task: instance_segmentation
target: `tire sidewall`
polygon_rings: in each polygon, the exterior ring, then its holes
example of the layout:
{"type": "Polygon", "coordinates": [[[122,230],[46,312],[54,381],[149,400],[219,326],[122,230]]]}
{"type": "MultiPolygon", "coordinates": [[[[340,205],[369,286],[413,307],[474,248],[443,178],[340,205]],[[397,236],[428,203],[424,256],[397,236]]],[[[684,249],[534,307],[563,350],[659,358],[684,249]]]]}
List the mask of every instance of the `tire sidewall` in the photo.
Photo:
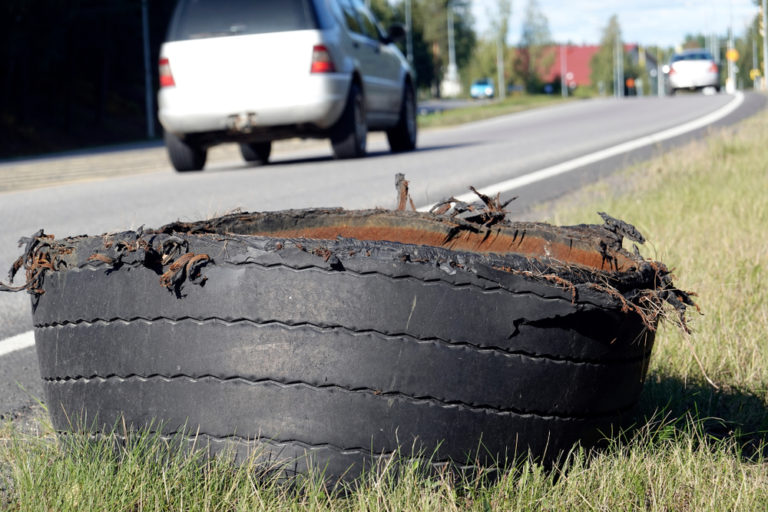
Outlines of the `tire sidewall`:
{"type": "Polygon", "coordinates": [[[264,165],[268,162],[272,146],[271,141],[265,141],[267,142],[244,143],[239,144],[241,155],[246,162],[256,165],[264,165]]]}
{"type": "Polygon", "coordinates": [[[207,149],[187,141],[172,133],[164,131],[164,140],[168,155],[172,165],[178,172],[199,171],[203,169],[207,158],[207,149]]]}
{"type": "Polygon", "coordinates": [[[403,98],[397,124],[394,127],[387,131],[387,135],[391,150],[397,152],[411,151],[416,148],[417,130],[416,108],[415,93],[410,83],[406,83],[403,92],[403,98]]]}

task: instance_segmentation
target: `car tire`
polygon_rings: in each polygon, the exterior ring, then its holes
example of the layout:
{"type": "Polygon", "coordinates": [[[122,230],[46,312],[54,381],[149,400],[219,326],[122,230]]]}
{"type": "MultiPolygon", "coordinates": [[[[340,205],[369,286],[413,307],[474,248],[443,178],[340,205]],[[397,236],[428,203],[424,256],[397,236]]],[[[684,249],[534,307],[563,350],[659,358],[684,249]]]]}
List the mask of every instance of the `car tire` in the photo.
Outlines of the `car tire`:
{"type": "Polygon", "coordinates": [[[207,150],[204,148],[186,141],[172,133],[164,131],[164,141],[171,163],[177,172],[199,171],[203,169],[207,158],[207,150]]]}
{"type": "Polygon", "coordinates": [[[367,127],[364,97],[362,91],[358,85],[353,82],[350,87],[347,103],[341,116],[331,132],[331,140],[334,156],[338,159],[358,158],[365,156],[367,141],[367,127]]]}
{"type": "Polygon", "coordinates": [[[239,143],[241,155],[246,162],[258,165],[262,165],[267,164],[271,153],[272,144],[270,140],[265,142],[245,143],[239,143]]]}
{"type": "Polygon", "coordinates": [[[412,151],[416,146],[417,133],[416,104],[415,94],[410,83],[406,83],[404,87],[402,103],[397,124],[386,132],[390,147],[393,152],[399,152],[412,151]]]}
{"type": "MultiPolygon", "coordinates": [[[[48,409],[55,429],[63,433],[80,428],[100,436],[118,425],[129,430],[148,427],[167,437],[189,434],[190,444],[208,442],[212,451],[232,443],[242,457],[255,451],[262,461],[286,464],[289,473],[320,467],[328,478],[353,477],[388,455],[421,453],[437,464],[503,464],[528,453],[551,462],[578,441],[592,447],[630,412],[640,396],[655,334],[625,302],[589,282],[569,285],[524,256],[491,254],[395,242],[351,238],[340,226],[358,226],[358,233],[419,232],[442,241],[459,227],[455,223],[415,212],[307,210],[258,214],[237,214],[193,224],[176,223],[157,230],[65,239],[55,271],[46,274],[33,311],[37,351],[48,409]],[[210,255],[209,265],[191,270],[172,261],[192,261],[193,256],[210,255]],[[176,266],[181,282],[169,289],[157,282],[176,266]],[[298,239],[296,233],[318,230],[328,239],[298,239]]],[[[536,240],[592,254],[598,262],[614,249],[595,247],[584,226],[567,229],[523,224],[496,232],[499,240],[523,244],[536,240]]],[[[629,295],[656,284],[655,267],[623,272],[618,283],[629,295]]]]}

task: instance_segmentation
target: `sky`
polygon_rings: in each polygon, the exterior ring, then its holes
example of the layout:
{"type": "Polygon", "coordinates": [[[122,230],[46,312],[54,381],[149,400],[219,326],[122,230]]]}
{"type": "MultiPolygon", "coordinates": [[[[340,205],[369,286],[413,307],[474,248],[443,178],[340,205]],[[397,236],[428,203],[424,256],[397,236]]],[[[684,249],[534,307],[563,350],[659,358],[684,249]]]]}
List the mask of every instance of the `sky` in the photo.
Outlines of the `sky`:
{"type": "MultiPolygon", "coordinates": [[[[548,19],[552,37],[555,42],[570,42],[576,44],[598,44],[604,28],[613,14],[617,14],[625,42],[667,47],[682,44],[686,34],[713,33],[727,35],[729,25],[732,19],[734,35],[743,34],[746,26],[759,9],[752,0],[649,0],[645,1],[617,0],[538,0],[541,11],[548,19]]],[[[493,14],[497,9],[497,0],[472,0],[478,34],[487,34],[493,14]]],[[[512,0],[512,16],[508,41],[516,45],[520,39],[520,28],[528,0],[512,0]]]]}

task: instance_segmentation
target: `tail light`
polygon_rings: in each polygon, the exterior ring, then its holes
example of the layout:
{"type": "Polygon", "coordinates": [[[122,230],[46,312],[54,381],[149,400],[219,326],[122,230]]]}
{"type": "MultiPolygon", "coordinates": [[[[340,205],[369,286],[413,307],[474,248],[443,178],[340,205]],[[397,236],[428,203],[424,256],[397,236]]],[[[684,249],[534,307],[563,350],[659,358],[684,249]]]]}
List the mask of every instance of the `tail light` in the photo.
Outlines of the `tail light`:
{"type": "Polygon", "coordinates": [[[172,74],[168,58],[161,58],[159,61],[159,81],[160,87],[166,87],[175,86],[175,82],[172,74]]]}
{"type": "Polygon", "coordinates": [[[671,65],[670,64],[669,71],[668,75],[673,75],[676,71],[674,65],[675,64],[671,65]]]}
{"type": "Polygon", "coordinates": [[[324,45],[314,45],[312,53],[311,73],[326,73],[335,72],[335,67],[328,50],[324,45]]]}
{"type": "Polygon", "coordinates": [[[719,72],[719,69],[717,64],[714,62],[712,62],[709,71],[716,74],[720,73],[719,72]]]}

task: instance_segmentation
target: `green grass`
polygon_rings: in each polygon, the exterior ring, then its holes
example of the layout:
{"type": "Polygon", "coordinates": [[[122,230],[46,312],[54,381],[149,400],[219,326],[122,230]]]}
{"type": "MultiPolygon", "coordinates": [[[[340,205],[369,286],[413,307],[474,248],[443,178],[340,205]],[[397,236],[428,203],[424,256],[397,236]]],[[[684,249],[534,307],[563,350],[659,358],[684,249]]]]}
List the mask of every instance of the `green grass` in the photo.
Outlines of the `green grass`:
{"type": "Polygon", "coordinates": [[[325,488],[316,475],[286,483],[259,473],[253,465],[234,467],[222,461],[208,461],[162,448],[163,444],[147,435],[137,437],[125,448],[115,451],[109,443],[74,442],[68,451],[53,441],[43,417],[38,421],[43,434],[22,432],[12,423],[0,430],[0,467],[3,507],[8,510],[117,510],[121,511],[166,510],[411,510],[415,511],[486,510],[630,510],[675,511],[768,510],[768,242],[768,158],[768,113],[761,113],[732,130],[725,131],[628,170],[609,184],[596,185],[565,199],[552,220],[561,223],[599,222],[596,211],[605,211],[636,225],[651,241],[642,251],[674,268],[678,287],[697,292],[702,314],[689,314],[690,337],[670,325],[659,331],[649,375],[641,400],[636,431],[613,438],[605,449],[589,454],[576,449],[565,464],[551,471],[526,461],[493,481],[480,474],[457,479],[424,474],[410,464],[365,478],[357,486],[325,488]]]}
{"type": "Polygon", "coordinates": [[[515,95],[500,101],[494,101],[486,103],[418,116],[419,128],[435,128],[456,125],[514,113],[526,110],[574,100],[572,99],[565,99],[560,96],[550,95],[524,95],[515,95]]]}

